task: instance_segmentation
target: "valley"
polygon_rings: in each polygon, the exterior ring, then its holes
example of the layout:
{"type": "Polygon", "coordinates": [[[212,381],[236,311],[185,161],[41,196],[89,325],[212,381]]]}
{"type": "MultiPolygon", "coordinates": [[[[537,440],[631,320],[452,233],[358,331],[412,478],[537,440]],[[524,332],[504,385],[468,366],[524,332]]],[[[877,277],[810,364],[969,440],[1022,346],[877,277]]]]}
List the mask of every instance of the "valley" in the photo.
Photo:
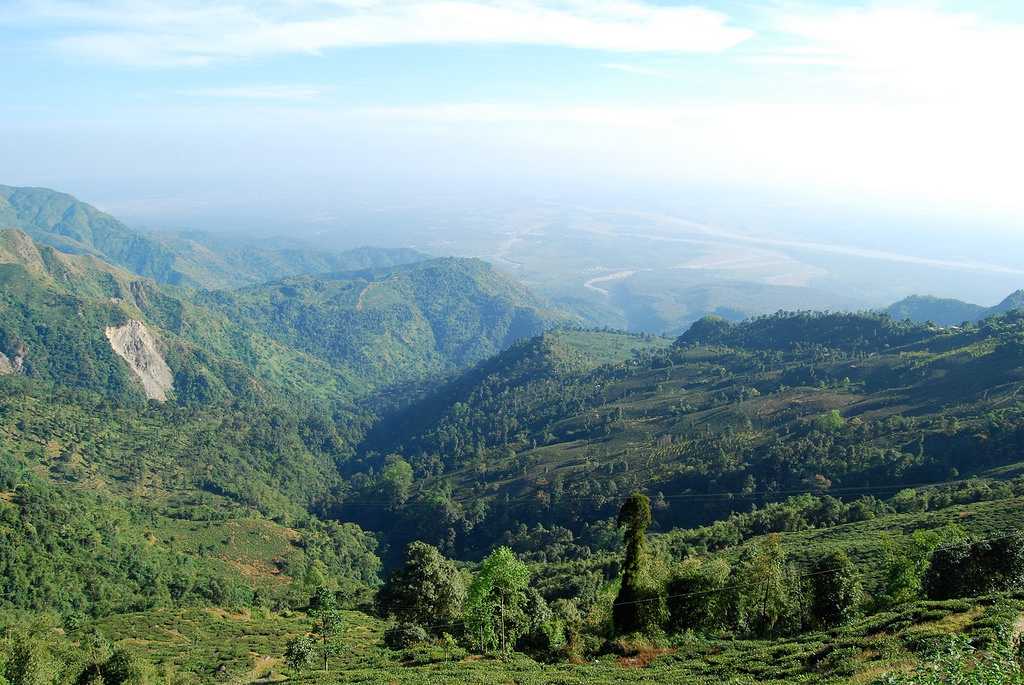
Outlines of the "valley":
{"type": "Polygon", "coordinates": [[[1016,2],[619,0],[0,0],[0,431],[0,685],[1024,685],[1024,195],[1020,188],[1024,6],[1016,2]]]}
{"type": "MultiPolygon", "coordinates": [[[[503,268],[478,258],[387,248],[329,251],[278,244],[243,245],[224,237],[143,234],[65,194],[4,186],[0,198],[0,683],[431,682],[611,683],[616,682],[911,683],[924,681],[936,663],[980,676],[1014,668],[1024,601],[1024,317],[1018,292],[993,309],[924,297],[895,304],[886,313],[813,306],[818,267],[767,249],[695,248],[684,257],[652,246],[636,268],[612,258],[624,234],[600,227],[593,215],[577,227],[608,259],[577,255],[568,290],[559,291],[566,269],[546,274],[529,258],[546,223],[525,221],[499,245],[503,268]],[[613,317],[654,323],[625,330],[594,325],[613,317]],[[761,274],[756,288],[732,277],[739,271],[761,274]]],[[[635,235],[652,229],[636,216],[635,235]]]]}

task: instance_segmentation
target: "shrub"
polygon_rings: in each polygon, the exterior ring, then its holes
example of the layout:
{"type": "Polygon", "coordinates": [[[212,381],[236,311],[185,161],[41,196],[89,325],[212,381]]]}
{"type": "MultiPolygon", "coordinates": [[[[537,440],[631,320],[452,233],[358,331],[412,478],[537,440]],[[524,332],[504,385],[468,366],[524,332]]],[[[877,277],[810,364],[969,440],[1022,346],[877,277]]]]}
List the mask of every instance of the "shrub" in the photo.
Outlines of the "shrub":
{"type": "Polygon", "coordinates": [[[288,642],[284,656],[287,663],[290,668],[299,672],[313,665],[315,654],[315,645],[312,639],[307,636],[299,636],[288,642]]]}
{"type": "Polygon", "coordinates": [[[667,604],[669,616],[668,624],[670,631],[679,632],[687,630],[713,631],[725,628],[728,621],[728,596],[722,590],[727,586],[731,571],[728,563],[723,560],[714,560],[702,561],[695,559],[687,559],[676,569],[666,586],[667,604]]]}
{"type": "Polygon", "coordinates": [[[861,597],[861,585],[852,563],[844,552],[838,551],[823,558],[815,565],[811,576],[812,596],[811,612],[815,621],[821,627],[832,627],[844,624],[856,616],[861,597]]]}
{"type": "Polygon", "coordinates": [[[411,648],[428,640],[428,635],[425,629],[417,624],[409,623],[401,623],[385,631],[383,640],[386,646],[390,649],[397,651],[411,648]]]}
{"type": "Polygon", "coordinates": [[[1019,533],[1000,539],[961,544],[936,550],[924,578],[924,588],[931,599],[946,599],[977,596],[1016,589],[1024,585],[1024,534],[1019,533]]]}
{"type": "Polygon", "coordinates": [[[117,648],[101,669],[101,673],[104,685],[148,685],[156,681],[156,674],[151,664],[140,657],[122,648],[117,648]]]}

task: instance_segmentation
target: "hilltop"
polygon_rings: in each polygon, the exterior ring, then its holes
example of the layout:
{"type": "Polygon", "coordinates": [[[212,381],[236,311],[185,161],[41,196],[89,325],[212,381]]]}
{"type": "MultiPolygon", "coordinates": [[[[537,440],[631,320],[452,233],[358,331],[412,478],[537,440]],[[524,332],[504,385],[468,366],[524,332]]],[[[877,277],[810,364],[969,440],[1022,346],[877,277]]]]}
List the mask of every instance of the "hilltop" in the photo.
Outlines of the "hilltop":
{"type": "Polygon", "coordinates": [[[968,303],[954,299],[944,299],[927,296],[914,295],[892,305],[884,311],[894,319],[921,322],[932,322],[939,325],[950,326],[958,325],[964,322],[976,322],[989,317],[1024,308],[1024,290],[1018,290],[1010,295],[997,305],[989,307],[968,303]]]}

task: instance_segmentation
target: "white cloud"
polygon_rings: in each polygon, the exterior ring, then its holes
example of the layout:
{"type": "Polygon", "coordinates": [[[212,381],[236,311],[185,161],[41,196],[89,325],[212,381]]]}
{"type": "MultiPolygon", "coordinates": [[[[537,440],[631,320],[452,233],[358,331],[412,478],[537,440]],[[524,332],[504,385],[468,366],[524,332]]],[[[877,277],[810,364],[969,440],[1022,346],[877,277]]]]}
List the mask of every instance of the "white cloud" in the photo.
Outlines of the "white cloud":
{"type": "Polygon", "coordinates": [[[403,128],[416,125],[445,126],[463,136],[479,129],[510,146],[569,161],[574,169],[626,169],[663,182],[713,181],[796,190],[821,197],[854,198],[863,203],[1024,217],[1024,194],[1020,194],[1018,167],[1024,156],[1024,136],[1019,135],[1019,112],[1010,109],[994,111],[971,103],[940,108],[928,103],[884,104],[687,104],[664,106],[584,106],[542,107],[528,104],[468,103],[412,107],[368,108],[348,113],[387,127],[390,121],[403,121],[403,128]]]}
{"type": "Polygon", "coordinates": [[[664,77],[668,75],[665,71],[644,66],[625,63],[607,63],[602,65],[604,68],[625,73],[644,76],[657,77],[664,77]]]}
{"type": "Polygon", "coordinates": [[[201,65],[224,59],[291,53],[315,53],[334,48],[411,44],[510,44],[554,46],[631,53],[719,52],[735,46],[753,35],[748,29],[731,26],[727,15],[697,6],[666,6],[638,0],[340,0],[259,0],[244,4],[156,0],[20,0],[16,10],[8,10],[8,21],[38,22],[60,30],[57,46],[73,54],[136,65],[179,66],[201,65]]]}
{"type": "Polygon", "coordinates": [[[1020,101],[1019,72],[1024,60],[1024,24],[995,23],[973,12],[950,12],[915,5],[907,7],[846,8],[804,13],[783,13],[774,17],[774,27],[793,43],[787,48],[755,58],[763,63],[816,66],[840,70],[852,86],[893,98],[961,102],[966,98],[988,101],[1020,101]]]}
{"type": "Polygon", "coordinates": [[[305,101],[315,100],[324,93],[324,89],[318,86],[302,85],[249,85],[225,87],[192,89],[179,91],[179,94],[190,97],[245,100],[305,101]]]}

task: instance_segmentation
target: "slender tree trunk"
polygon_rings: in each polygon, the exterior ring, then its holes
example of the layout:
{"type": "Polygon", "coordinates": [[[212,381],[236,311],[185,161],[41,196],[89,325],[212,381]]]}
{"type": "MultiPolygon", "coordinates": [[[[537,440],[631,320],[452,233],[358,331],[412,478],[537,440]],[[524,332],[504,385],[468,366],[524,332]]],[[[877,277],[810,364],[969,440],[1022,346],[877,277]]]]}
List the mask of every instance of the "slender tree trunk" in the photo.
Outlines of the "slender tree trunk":
{"type": "Polygon", "coordinates": [[[770,587],[770,581],[765,581],[765,589],[763,598],[762,609],[762,622],[765,627],[767,627],[767,606],[770,587]]]}
{"type": "Polygon", "coordinates": [[[499,595],[500,617],[500,623],[501,631],[500,635],[501,649],[502,653],[506,653],[506,644],[505,621],[504,600],[503,596],[499,595]]]}

